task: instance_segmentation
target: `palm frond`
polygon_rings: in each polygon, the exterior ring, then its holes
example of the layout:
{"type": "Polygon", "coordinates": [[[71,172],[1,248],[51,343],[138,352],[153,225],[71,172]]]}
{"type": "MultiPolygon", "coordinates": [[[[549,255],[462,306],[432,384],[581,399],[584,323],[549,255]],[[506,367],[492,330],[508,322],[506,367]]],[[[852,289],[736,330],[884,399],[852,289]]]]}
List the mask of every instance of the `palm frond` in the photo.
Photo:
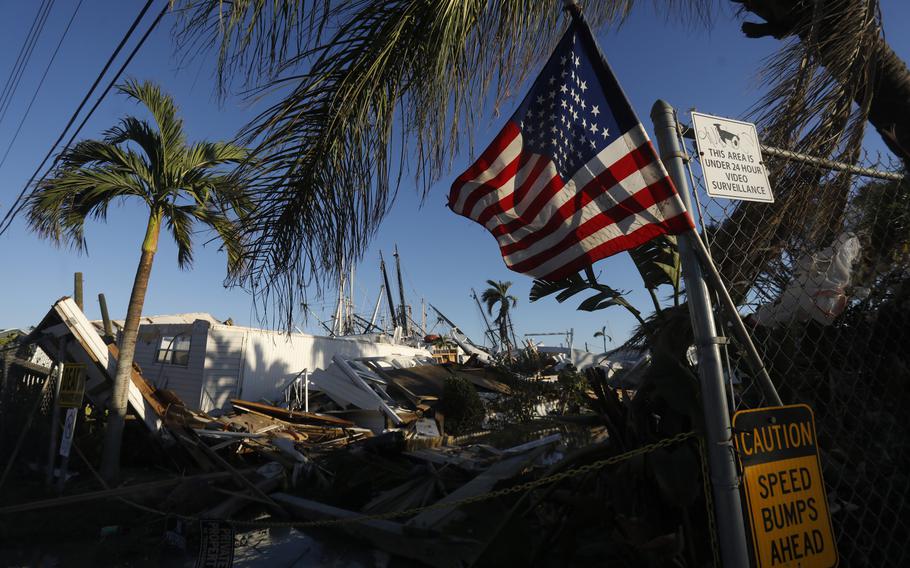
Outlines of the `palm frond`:
{"type": "MultiPolygon", "coordinates": [[[[124,145],[129,142],[133,142],[141,148],[145,155],[150,169],[154,165],[159,168],[163,162],[162,149],[162,141],[158,132],[146,121],[130,116],[120,118],[119,124],[107,130],[104,134],[104,143],[117,147],[124,145]]],[[[162,172],[156,170],[155,174],[160,176],[162,172]]]]}
{"type": "Polygon", "coordinates": [[[155,84],[149,81],[140,83],[132,78],[117,86],[120,92],[141,103],[148,108],[156,123],[161,141],[161,149],[164,163],[178,160],[186,145],[186,137],[183,126],[183,121],[178,115],[178,110],[173,98],[166,94],[155,84]]]}
{"type": "Polygon", "coordinates": [[[625,291],[617,290],[607,285],[597,282],[592,271],[588,278],[584,278],[577,273],[558,281],[550,281],[538,279],[534,281],[530,294],[530,301],[534,302],[551,295],[555,294],[557,302],[562,303],[579,293],[588,290],[593,290],[597,293],[581,302],[577,309],[584,311],[595,311],[616,305],[624,308],[641,322],[641,313],[625,299],[625,291]]]}
{"type": "Polygon", "coordinates": [[[108,167],[132,174],[143,184],[150,185],[154,180],[153,168],[147,158],[129,148],[119,146],[105,142],[94,140],[85,140],[79,142],[64,153],[58,163],[56,171],[63,175],[80,171],[86,172],[97,166],[108,167]]]}
{"type": "Polygon", "coordinates": [[[196,206],[181,206],[173,204],[168,204],[164,209],[164,213],[163,217],[168,228],[178,248],[178,267],[182,269],[187,269],[191,267],[193,262],[193,241],[192,243],[193,232],[192,228],[194,219],[193,211],[196,206]]]}
{"type": "MultiPolygon", "coordinates": [[[[187,0],[177,3],[183,26],[178,33],[184,46],[210,45],[218,50],[218,73],[223,83],[238,74],[255,89],[252,96],[279,89],[290,91],[284,99],[265,111],[244,130],[244,141],[257,143],[254,154],[265,165],[255,189],[256,213],[247,224],[250,269],[240,283],[260,292],[273,292],[280,309],[289,318],[297,306],[295,287],[311,282],[314,276],[334,277],[342,259],[358,260],[386,214],[408,163],[422,195],[448,168],[457,149],[467,142],[482,113],[476,112],[493,93],[498,102],[506,101],[539,59],[550,50],[566,26],[561,2],[529,0],[434,2],[423,0],[365,0],[315,3],[309,19],[294,2],[187,0]],[[394,139],[403,141],[400,152],[390,150],[394,139]]],[[[584,6],[592,24],[621,21],[633,4],[632,0],[592,0],[584,6]]],[[[694,5],[709,6],[711,0],[697,0],[694,5]]]]}
{"type": "Polygon", "coordinates": [[[576,294],[591,288],[590,284],[577,273],[569,276],[561,280],[553,281],[537,279],[533,282],[529,297],[530,302],[535,302],[545,297],[553,294],[557,294],[556,298],[557,302],[561,303],[576,294]]]}
{"type": "Polygon", "coordinates": [[[221,247],[227,254],[227,269],[228,279],[234,276],[242,269],[244,259],[243,255],[244,247],[243,237],[240,228],[240,221],[243,217],[236,214],[237,209],[226,207],[216,202],[212,202],[208,206],[195,208],[193,212],[194,218],[216,234],[221,247]]]}
{"type": "Polygon", "coordinates": [[[54,176],[42,181],[30,195],[26,205],[28,225],[41,236],[63,246],[71,246],[79,250],[85,250],[84,233],[84,222],[90,218],[105,220],[110,202],[122,197],[138,197],[148,202],[148,197],[142,186],[136,183],[135,177],[117,167],[96,165],[90,168],[63,169],[56,171],[54,176]]]}
{"type": "Polygon", "coordinates": [[[175,32],[179,50],[189,57],[207,49],[215,49],[218,54],[216,70],[220,94],[224,94],[239,74],[240,84],[248,85],[260,77],[273,78],[281,63],[297,56],[310,42],[311,32],[316,31],[314,39],[319,37],[330,4],[327,0],[305,3],[298,0],[279,0],[272,2],[246,0],[199,2],[195,0],[173,3],[179,16],[175,32]]]}
{"type": "MultiPolygon", "coordinates": [[[[746,9],[766,19],[764,23],[745,22],[742,29],[750,36],[774,35],[787,43],[770,59],[760,74],[768,88],[767,94],[753,108],[751,114],[759,127],[763,143],[814,156],[852,163],[858,161],[872,102],[875,63],[883,48],[878,0],[838,0],[829,2],[809,2],[797,4],[773,2],[750,3],[746,9]],[[788,6],[781,12],[774,7],[788,6]]],[[[797,161],[775,161],[768,170],[777,200],[772,204],[740,203],[724,226],[716,230],[712,246],[721,260],[720,270],[732,284],[731,292],[736,300],[742,298],[761,273],[776,263],[782,252],[794,257],[803,256],[803,247],[830,242],[841,227],[840,221],[847,203],[852,178],[850,174],[824,175],[819,168],[797,161]],[[728,250],[737,250],[736,255],[723,255],[728,250]]]]}
{"type": "Polygon", "coordinates": [[[201,142],[188,146],[174,101],[153,84],[132,81],[120,86],[120,90],[148,107],[155,120],[155,126],[134,117],[125,117],[105,133],[103,141],[85,140],[64,151],[52,175],[41,181],[29,197],[27,207],[29,224],[33,230],[59,244],[68,244],[84,250],[84,223],[90,218],[105,220],[110,203],[124,197],[139,197],[145,202],[154,226],[162,220],[178,246],[178,265],[185,269],[192,265],[194,224],[198,222],[213,230],[227,251],[229,276],[237,275],[243,260],[243,239],[238,223],[253,211],[253,205],[245,191],[246,180],[239,172],[225,172],[221,166],[239,163],[247,158],[247,150],[231,143],[201,142]]]}

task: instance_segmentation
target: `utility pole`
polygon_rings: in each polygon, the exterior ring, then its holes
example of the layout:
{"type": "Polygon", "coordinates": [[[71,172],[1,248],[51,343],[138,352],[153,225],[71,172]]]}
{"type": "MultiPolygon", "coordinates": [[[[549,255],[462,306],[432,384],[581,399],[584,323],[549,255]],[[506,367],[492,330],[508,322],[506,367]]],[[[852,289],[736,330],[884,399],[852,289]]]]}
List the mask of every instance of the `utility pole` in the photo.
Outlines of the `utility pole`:
{"type": "MultiPolygon", "coordinates": [[[[678,242],[689,309],[698,356],[698,368],[705,425],[705,445],[707,449],[722,565],[726,567],[749,567],[749,560],[730,419],[715,323],[708,290],[696,251],[699,238],[693,229],[679,236],[678,242]]],[[[677,123],[674,110],[666,101],[658,100],[652,108],[651,115],[662,160],[688,211],[693,212],[681,145],[677,133],[677,123]]]]}
{"type": "Polygon", "coordinates": [[[392,293],[382,253],[380,250],[380,267],[383,277],[385,290],[387,295],[388,307],[393,329],[398,326],[395,305],[393,300],[392,293]]]}
{"type": "Polygon", "coordinates": [[[98,298],[101,313],[105,336],[105,340],[111,342],[115,341],[115,339],[112,324],[109,315],[106,299],[103,293],[99,293],[98,298]]]}
{"type": "Polygon", "coordinates": [[[74,300],[76,304],[80,310],[84,311],[83,292],[83,272],[74,272],[74,300]]]}
{"type": "Polygon", "coordinates": [[[396,267],[399,290],[401,309],[400,318],[400,322],[402,329],[403,336],[408,336],[408,317],[404,294],[400,263],[400,258],[396,243],[394,255],[396,262],[396,267]]]}

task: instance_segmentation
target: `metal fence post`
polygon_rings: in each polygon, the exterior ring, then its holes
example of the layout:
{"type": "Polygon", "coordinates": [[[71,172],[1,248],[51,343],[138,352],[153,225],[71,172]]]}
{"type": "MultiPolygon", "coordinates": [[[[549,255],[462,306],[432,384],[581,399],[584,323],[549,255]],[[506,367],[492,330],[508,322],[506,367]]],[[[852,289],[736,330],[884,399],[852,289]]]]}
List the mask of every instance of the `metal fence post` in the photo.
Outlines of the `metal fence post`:
{"type": "MultiPolygon", "coordinates": [[[[706,283],[691,240],[694,234],[685,234],[678,240],[688,303],[698,355],[698,365],[706,433],[706,442],[722,563],[727,568],[749,566],[748,553],[729,414],[715,324],[706,283]]],[[[677,136],[674,110],[666,101],[658,100],[651,109],[651,116],[662,160],[679,192],[688,210],[692,210],[682,151],[677,136]]]]}

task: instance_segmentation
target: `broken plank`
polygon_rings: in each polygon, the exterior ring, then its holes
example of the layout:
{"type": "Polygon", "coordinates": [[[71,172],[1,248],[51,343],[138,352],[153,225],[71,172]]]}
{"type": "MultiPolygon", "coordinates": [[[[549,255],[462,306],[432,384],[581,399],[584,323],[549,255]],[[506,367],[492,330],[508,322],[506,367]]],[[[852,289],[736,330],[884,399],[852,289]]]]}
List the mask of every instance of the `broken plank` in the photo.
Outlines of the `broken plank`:
{"type": "MultiPolygon", "coordinates": [[[[464,485],[439,501],[439,503],[455,502],[491,491],[498,482],[508,479],[517,475],[540,456],[547,451],[548,446],[540,446],[529,452],[512,457],[496,463],[464,485]]],[[[444,508],[424,511],[409,521],[406,525],[421,528],[432,528],[438,530],[449,522],[462,515],[454,508],[444,508]]]]}
{"type": "MultiPolygon", "coordinates": [[[[478,542],[471,540],[454,538],[443,535],[424,535],[410,534],[403,524],[387,520],[373,519],[339,524],[338,528],[379,548],[396,555],[417,560],[432,566],[443,568],[455,568],[469,564],[478,550],[478,542]]],[[[299,517],[310,520],[323,520],[352,519],[362,516],[362,514],[283,493],[273,493],[272,497],[299,517]]]]}
{"type": "Polygon", "coordinates": [[[269,504],[269,508],[274,513],[282,517],[286,516],[286,511],[261,490],[255,484],[242,474],[203,442],[198,442],[197,446],[206,454],[218,465],[230,473],[234,479],[251,491],[251,493],[269,504]]]}
{"type": "Polygon", "coordinates": [[[294,411],[262,403],[237,399],[232,399],[230,402],[235,409],[240,410],[253,410],[266,415],[291,423],[302,423],[306,424],[315,423],[346,427],[354,426],[353,422],[329,415],[299,411],[294,411]]]}
{"type": "Polygon", "coordinates": [[[506,449],[501,452],[504,455],[517,455],[539,447],[551,445],[560,441],[562,437],[561,434],[557,433],[549,436],[506,449]]]}
{"type": "MultiPolygon", "coordinates": [[[[233,492],[218,488],[213,488],[218,492],[229,495],[230,498],[206,511],[200,517],[210,519],[226,519],[252,502],[269,505],[271,500],[264,501],[258,497],[237,492],[233,492]]],[[[263,478],[254,483],[262,493],[270,493],[280,486],[284,477],[283,470],[274,472],[270,475],[264,475],[263,478]]],[[[263,475],[260,470],[259,475],[263,475]]]]}
{"type": "MultiPolygon", "coordinates": [[[[0,514],[4,514],[56,507],[102,499],[119,497],[141,492],[159,489],[191,480],[206,481],[211,481],[229,478],[233,475],[228,472],[216,472],[197,475],[172,478],[134,485],[119,487],[97,491],[11,505],[0,508],[0,514]]],[[[256,470],[252,469],[246,469],[237,473],[244,475],[256,470]]]]}

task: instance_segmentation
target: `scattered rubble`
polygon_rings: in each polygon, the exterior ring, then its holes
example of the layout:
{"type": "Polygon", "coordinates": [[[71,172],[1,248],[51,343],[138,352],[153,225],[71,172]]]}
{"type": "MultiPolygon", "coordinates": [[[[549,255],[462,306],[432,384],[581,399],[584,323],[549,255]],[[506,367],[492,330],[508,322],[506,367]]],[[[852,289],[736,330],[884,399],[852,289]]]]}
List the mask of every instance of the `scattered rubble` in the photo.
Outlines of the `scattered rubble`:
{"type": "MultiPolygon", "coordinates": [[[[57,457],[56,441],[24,424],[19,439],[51,445],[51,452],[0,446],[8,468],[0,482],[0,515],[18,523],[3,523],[0,538],[25,540],[38,524],[45,540],[54,533],[64,540],[140,538],[157,542],[159,554],[234,556],[214,546],[222,531],[249,531],[259,527],[304,526],[309,530],[339,532],[390,555],[434,566],[466,566],[498,554],[489,548],[499,534],[512,534],[501,525],[515,515],[527,492],[499,496],[494,492],[531,481],[619,449],[611,447],[607,424],[620,403],[603,380],[587,391],[583,377],[564,368],[559,375],[522,376],[488,365],[439,364],[423,358],[345,357],[336,353],[326,371],[304,374],[304,395],[274,400],[229,399],[229,409],[206,412],[186,405],[174,391],[154,386],[135,365],[129,395],[132,420],[128,422],[121,485],[108,486],[95,471],[103,430],[103,410],[116,365],[117,350],[110,338],[104,339],[71,300],[64,297],[22,343],[38,346],[51,357],[51,368],[11,359],[4,376],[4,401],[11,391],[31,388],[32,414],[44,422],[58,410],[62,369],[82,369],[84,383],[71,434],[73,459],[57,457]],[[532,395],[518,406],[539,414],[510,425],[509,403],[532,395]],[[572,391],[573,407],[561,399],[543,404],[538,395],[572,391]],[[562,415],[547,417],[542,409],[559,407],[562,415]],[[91,511],[77,527],[69,518],[91,511]],[[39,379],[16,382],[30,372],[39,379]],[[572,452],[586,444],[583,454],[572,452]]],[[[553,496],[573,500],[564,489],[553,496]]]]}

